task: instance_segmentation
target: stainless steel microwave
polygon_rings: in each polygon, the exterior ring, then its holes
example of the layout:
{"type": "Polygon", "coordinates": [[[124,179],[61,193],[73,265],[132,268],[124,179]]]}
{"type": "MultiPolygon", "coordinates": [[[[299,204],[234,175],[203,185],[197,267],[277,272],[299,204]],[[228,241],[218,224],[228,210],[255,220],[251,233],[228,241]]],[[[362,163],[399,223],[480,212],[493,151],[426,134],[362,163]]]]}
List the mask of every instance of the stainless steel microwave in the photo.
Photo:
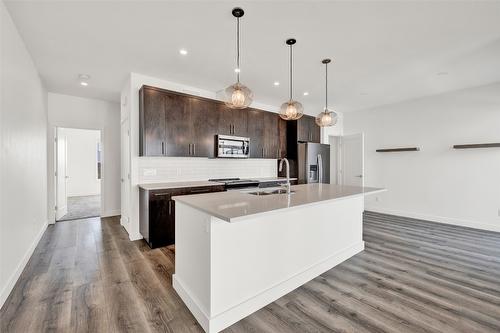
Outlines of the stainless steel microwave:
{"type": "Polygon", "coordinates": [[[216,151],[217,157],[224,158],[249,158],[249,147],[250,139],[245,137],[230,136],[224,135],[217,135],[216,140],[216,151]]]}

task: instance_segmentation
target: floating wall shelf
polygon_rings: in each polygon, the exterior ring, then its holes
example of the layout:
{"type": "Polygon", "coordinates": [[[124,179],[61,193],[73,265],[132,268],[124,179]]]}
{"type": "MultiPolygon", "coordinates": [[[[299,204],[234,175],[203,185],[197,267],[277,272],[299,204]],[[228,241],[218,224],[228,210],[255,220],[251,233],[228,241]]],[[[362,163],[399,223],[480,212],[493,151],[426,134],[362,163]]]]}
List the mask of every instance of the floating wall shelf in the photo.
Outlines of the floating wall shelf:
{"type": "Polygon", "coordinates": [[[500,148],[500,143],[485,143],[483,144],[472,144],[454,145],[453,148],[456,149],[467,149],[486,148],[500,148]]]}
{"type": "Polygon", "coordinates": [[[399,152],[416,151],[420,151],[420,148],[418,147],[409,147],[405,148],[400,148],[382,149],[377,149],[376,152],[399,152]]]}

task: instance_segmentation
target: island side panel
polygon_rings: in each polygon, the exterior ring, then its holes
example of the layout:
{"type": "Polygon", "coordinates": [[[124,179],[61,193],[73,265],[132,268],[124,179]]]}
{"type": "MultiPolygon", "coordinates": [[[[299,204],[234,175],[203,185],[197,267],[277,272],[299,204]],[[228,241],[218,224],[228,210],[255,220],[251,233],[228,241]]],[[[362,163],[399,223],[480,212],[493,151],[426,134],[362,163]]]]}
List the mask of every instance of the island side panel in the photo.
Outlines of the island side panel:
{"type": "Polygon", "coordinates": [[[211,216],[184,204],[176,200],[175,237],[176,241],[175,248],[175,273],[173,276],[173,287],[193,314],[205,331],[209,332],[210,300],[210,222],[211,216]]]}
{"type": "Polygon", "coordinates": [[[210,327],[217,332],[277,299],[364,249],[364,243],[362,239],[362,215],[364,208],[364,198],[360,196],[334,201],[296,207],[292,209],[274,212],[232,223],[212,218],[211,229],[211,313],[210,327]]]}

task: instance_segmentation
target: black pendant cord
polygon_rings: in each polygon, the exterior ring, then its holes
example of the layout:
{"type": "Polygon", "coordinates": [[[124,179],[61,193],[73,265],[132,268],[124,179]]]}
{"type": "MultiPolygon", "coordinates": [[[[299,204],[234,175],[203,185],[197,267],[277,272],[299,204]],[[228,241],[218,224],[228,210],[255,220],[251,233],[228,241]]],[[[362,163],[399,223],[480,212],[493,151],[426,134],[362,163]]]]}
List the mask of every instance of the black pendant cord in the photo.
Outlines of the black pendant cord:
{"type": "Polygon", "coordinates": [[[328,109],[328,63],[326,63],[325,66],[325,113],[328,109]]]}
{"type": "Polygon", "coordinates": [[[240,19],[241,18],[237,17],[237,82],[240,83],[240,19]]]}
{"type": "Polygon", "coordinates": [[[293,68],[292,70],[293,64],[293,52],[292,45],[290,45],[290,91],[289,96],[290,94],[290,101],[292,101],[293,95],[293,68]]]}

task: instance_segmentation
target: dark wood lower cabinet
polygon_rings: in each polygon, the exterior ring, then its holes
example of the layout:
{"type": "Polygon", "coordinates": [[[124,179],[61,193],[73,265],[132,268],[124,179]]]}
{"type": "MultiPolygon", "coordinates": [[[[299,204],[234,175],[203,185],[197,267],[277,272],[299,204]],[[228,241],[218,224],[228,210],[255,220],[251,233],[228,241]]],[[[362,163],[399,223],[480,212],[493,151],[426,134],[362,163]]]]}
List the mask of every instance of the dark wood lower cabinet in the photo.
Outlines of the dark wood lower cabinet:
{"type": "Polygon", "coordinates": [[[151,248],[155,248],[170,245],[175,243],[175,201],[171,198],[175,196],[225,191],[224,185],[213,185],[215,186],[192,187],[168,189],[162,190],[147,190],[140,188],[140,233],[151,248]]]}

